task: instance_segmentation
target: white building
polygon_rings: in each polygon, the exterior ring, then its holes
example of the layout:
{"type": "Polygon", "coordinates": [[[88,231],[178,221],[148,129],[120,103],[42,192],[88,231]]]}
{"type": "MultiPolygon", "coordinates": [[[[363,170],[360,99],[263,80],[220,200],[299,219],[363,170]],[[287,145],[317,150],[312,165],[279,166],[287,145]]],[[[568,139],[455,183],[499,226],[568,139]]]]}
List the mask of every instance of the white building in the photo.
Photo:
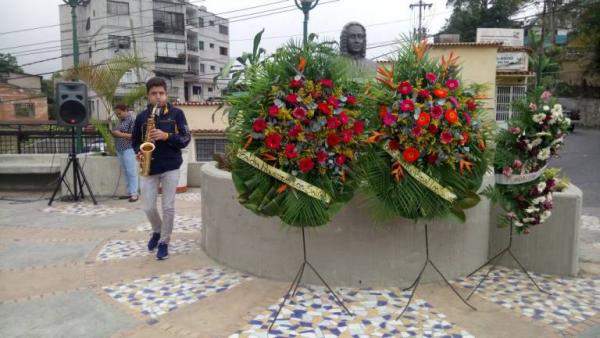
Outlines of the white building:
{"type": "MultiPolygon", "coordinates": [[[[134,70],[124,77],[118,93],[124,93],[127,88],[142,82],[154,75],[162,77],[167,81],[170,99],[182,102],[199,102],[222,95],[224,80],[215,85],[212,80],[229,61],[229,24],[227,19],[219,17],[207,11],[205,7],[191,4],[183,0],[95,0],[84,6],[77,7],[78,34],[80,61],[85,61],[95,64],[100,64],[118,54],[136,54],[150,63],[149,72],[142,72],[139,79],[134,70]]],[[[71,8],[64,4],[59,6],[60,15],[62,55],[72,55],[71,8]]],[[[99,100],[92,97],[92,113],[95,118],[105,118],[106,114],[99,100]]],[[[62,62],[63,70],[72,67],[73,63],[72,57],[63,57],[62,62]]]]}

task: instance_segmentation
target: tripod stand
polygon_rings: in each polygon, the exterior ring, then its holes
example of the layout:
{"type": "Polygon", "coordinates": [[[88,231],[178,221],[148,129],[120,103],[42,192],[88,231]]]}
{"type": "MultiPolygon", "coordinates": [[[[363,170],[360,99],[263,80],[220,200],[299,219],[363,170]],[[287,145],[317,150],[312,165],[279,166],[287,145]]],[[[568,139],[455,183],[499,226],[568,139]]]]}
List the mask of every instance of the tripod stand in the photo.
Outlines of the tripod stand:
{"type": "Polygon", "coordinates": [[[314,267],[307,259],[306,251],[305,228],[302,224],[302,240],[303,256],[303,260],[298,271],[282,301],[268,329],[268,333],[270,333],[274,324],[278,317],[285,304],[289,299],[294,297],[296,293],[298,287],[302,279],[306,266],[308,266],[316,275],[324,285],[325,285],[329,292],[334,298],[336,302],[347,314],[351,316],[353,315],[347,308],[338,296],[330,287],[327,283],[314,267]]]}
{"type": "Polygon", "coordinates": [[[57,193],[60,188],[63,182],[71,194],[67,198],[71,201],[78,201],[85,198],[83,185],[85,185],[94,204],[98,204],[92,192],[83,170],[78,160],[75,148],[75,127],[72,127],[71,142],[71,151],[69,155],[67,164],[64,170],[61,174],[60,178],[49,201],[48,206],[51,206],[57,193]],[[72,166],[73,176],[73,191],[66,182],[65,178],[70,166],[72,166]]]}
{"type": "Polygon", "coordinates": [[[401,313],[397,316],[396,320],[400,319],[409,307],[414,297],[417,288],[420,283],[424,271],[429,263],[434,269],[442,278],[447,285],[456,295],[462,302],[473,310],[478,310],[467,302],[456,290],[449,282],[443,274],[437,267],[430,258],[429,253],[428,227],[428,224],[425,224],[425,239],[426,257],[425,262],[418,275],[414,282],[408,287],[402,290],[407,291],[412,289],[412,291],[406,306],[404,308],[401,313]]]}
{"type": "Polygon", "coordinates": [[[540,292],[550,295],[550,293],[540,288],[540,287],[535,281],[525,268],[522,263],[518,260],[511,250],[512,246],[513,238],[513,224],[512,221],[510,225],[509,236],[509,242],[508,246],[486,262],[474,271],[470,273],[467,277],[470,277],[487,265],[494,261],[496,262],[492,266],[487,272],[480,280],[467,297],[467,300],[471,298],[471,297],[482,284],[488,277],[492,271],[496,268],[497,264],[500,259],[504,254],[508,253],[526,275],[536,287],[540,292]]]}

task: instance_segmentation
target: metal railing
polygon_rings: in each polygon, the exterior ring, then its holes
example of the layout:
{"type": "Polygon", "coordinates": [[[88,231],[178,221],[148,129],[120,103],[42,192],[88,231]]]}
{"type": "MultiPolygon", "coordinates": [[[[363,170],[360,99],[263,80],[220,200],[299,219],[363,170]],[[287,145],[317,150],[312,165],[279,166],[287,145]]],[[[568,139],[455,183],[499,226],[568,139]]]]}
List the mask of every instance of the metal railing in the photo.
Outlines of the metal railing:
{"type": "MultiPolygon", "coordinates": [[[[0,154],[38,154],[69,153],[72,148],[72,134],[71,127],[65,127],[50,123],[42,124],[36,124],[0,123],[0,154]]],[[[96,151],[102,150],[105,146],[103,139],[96,130],[85,128],[82,135],[83,152],[96,151]]]]}

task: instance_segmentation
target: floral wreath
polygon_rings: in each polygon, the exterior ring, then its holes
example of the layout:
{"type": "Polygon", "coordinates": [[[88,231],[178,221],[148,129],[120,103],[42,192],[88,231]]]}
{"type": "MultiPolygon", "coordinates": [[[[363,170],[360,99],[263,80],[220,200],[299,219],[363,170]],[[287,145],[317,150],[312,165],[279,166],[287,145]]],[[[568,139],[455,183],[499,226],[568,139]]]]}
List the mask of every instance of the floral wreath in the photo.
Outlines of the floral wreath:
{"type": "Polygon", "coordinates": [[[558,177],[559,169],[546,169],[547,163],[552,156],[556,156],[563,143],[571,122],[563,113],[562,108],[548,91],[541,92],[538,88],[529,98],[515,105],[515,109],[518,113],[509,120],[507,129],[500,132],[497,138],[497,149],[494,164],[494,169],[496,173],[496,187],[487,191],[494,201],[499,202],[505,212],[500,218],[500,225],[514,225],[517,233],[529,233],[529,228],[544,222],[550,217],[553,206],[553,193],[564,189],[568,184],[567,179],[558,177]]]}
{"type": "Polygon", "coordinates": [[[233,95],[228,100],[235,115],[235,124],[230,130],[229,135],[235,157],[232,170],[233,181],[238,192],[240,203],[257,214],[265,216],[279,216],[285,224],[296,226],[318,226],[327,223],[335,212],[352,197],[356,183],[352,168],[357,159],[357,147],[364,139],[365,122],[359,118],[358,103],[345,78],[344,62],[327,45],[310,42],[304,49],[292,44],[280,49],[256,70],[246,92],[233,95]]]}
{"type": "Polygon", "coordinates": [[[365,103],[372,115],[370,134],[368,141],[371,145],[359,170],[367,182],[366,191],[371,197],[378,216],[385,218],[399,216],[412,219],[455,216],[464,222],[465,218],[464,210],[477,204],[480,199],[476,192],[487,169],[489,153],[486,146],[489,133],[479,118],[482,112],[475,95],[462,87],[458,78],[457,58],[452,54],[437,63],[428,58],[426,43],[404,45],[391,68],[379,67],[377,81],[367,90],[365,103]]]}

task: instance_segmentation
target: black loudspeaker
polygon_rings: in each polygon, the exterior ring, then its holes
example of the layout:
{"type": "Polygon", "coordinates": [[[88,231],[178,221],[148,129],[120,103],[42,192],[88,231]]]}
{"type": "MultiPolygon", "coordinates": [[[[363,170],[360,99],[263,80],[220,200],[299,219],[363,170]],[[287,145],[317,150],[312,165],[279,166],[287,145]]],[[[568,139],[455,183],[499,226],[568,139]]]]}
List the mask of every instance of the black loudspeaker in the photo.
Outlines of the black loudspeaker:
{"type": "Polygon", "coordinates": [[[56,97],[55,104],[57,108],[57,123],[60,125],[84,127],[88,124],[90,115],[88,104],[87,91],[87,87],[84,83],[78,82],[58,82],[55,89],[56,97]]]}

